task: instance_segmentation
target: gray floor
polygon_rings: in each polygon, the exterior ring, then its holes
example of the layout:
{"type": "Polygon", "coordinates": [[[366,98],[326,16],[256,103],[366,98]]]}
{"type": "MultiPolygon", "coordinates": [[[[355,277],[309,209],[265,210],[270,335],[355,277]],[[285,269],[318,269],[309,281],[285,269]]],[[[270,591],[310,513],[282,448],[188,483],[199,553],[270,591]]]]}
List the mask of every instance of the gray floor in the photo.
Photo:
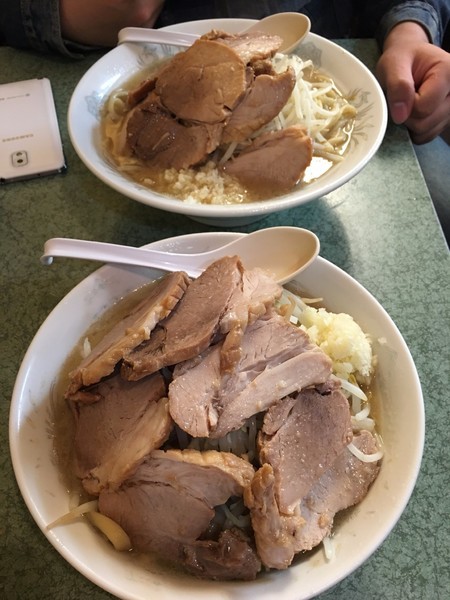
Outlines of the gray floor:
{"type": "Polygon", "coordinates": [[[414,146],[415,151],[421,167],[431,196],[445,236],[450,247],[450,146],[440,137],[427,144],[418,146],[414,146]]]}

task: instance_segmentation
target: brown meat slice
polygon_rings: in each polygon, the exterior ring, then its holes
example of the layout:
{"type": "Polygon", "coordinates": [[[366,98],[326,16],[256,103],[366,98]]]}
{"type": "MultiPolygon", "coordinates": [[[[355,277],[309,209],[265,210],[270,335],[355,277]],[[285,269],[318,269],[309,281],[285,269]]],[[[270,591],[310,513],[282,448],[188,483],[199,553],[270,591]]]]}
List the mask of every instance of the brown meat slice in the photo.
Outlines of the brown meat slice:
{"type": "Polygon", "coordinates": [[[232,373],[221,373],[221,358],[222,342],[208,349],[201,358],[175,369],[174,378],[169,387],[170,412],[176,423],[184,430],[193,436],[219,438],[242,426],[247,418],[268,408],[277,401],[295,391],[327,380],[331,373],[331,361],[326,355],[310,342],[308,336],[300,329],[290,324],[282,317],[276,314],[268,313],[265,317],[259,319],[247,328],[242,338],[242,357],[232,373]]]}
{"type": "Polygon", "coordinates": [[[188,449],[184,450],[171,449],[166,451],[160,450],[154,450],[146,463],[151,466],[151,479],[154,483],[169,484],[182,489],[187,493],[204,500],[211,506],[222,504],[231,496],[242,496],[243,490],[252,480],[254,473],[254,468],[249,462],[236,456],[231,453],[212,450],[202,452],[188,449]],[[209,476],[215,479],[213,489],[204,490],[209,476]]]}
{"type": "Polygon", "coordinates": [[[246,486],[254,475],[253,467],[247,462],[233,455],[209,451],[206,458],[199,453],[194,457],[195,452],[168,451],[153,453],[141,464],[133,475],[118,490],[104,489],[99,496],[99,510],[121,525],[128,535],[135,550],[145,552],[153,551],[172,561],[184,563],[184,546],[191,546],[207,528],[214,515],[214,506],[225,503],[231,495],[243,495],[243,482],[246,486]],[[212,454],[225,455],[213,458],[212,454]]]}
{"type": "Polygon", "coordinates": [[[146,455],[166,441],[173,426],[173,422],[168,411],[168,401],[166,397],[166,387],[163,377],[158,373],[137,383],[124,382],[119,375],[115,375],[86,390],[80,391],[72,396],[70,402],[75,418],[74,454],[76,475],[82,480],[83,486],[90,494],[97,494],[105,487],[118,487],[125,479],[131,475],[146,455]]]}
{"type": "Polygon", "coordinates": [[[226,173],[235,177],[244,184],[257,190],[261,189],[266,192],[280,193],[288,191],[301,180],[305,170],[312,160],[312,142],[310,138],[302,127],[294,125],[285,129],[263,133],[259,136],[236,157],[225,163],[223,168],[226,173]]]}
{"type": "MultiPolygon", "coordinates": [[[[367,494],[369,488],[379,473],[380,465],[378,461],[370,462],[364,462],[360,460],[349,450],[345,449],[331,466],[314,485],[308,494],[302,501],[300,505],[301,516],[305,519],[305,524],[298,537],[298,550],[309,550],[321,542],[325,536],[330,534],[334,518],[336,513],[360,502],[367,494]]],[[[369,431],[362,431],[353,437],[353,444],[365,454],[375,454],[378,450],[375,439],[369,431]]]]}
{"type": "Polygon", "coordinates": [[[187,168],[204,162],[208,155],[216,149],[220,142],[222,133],[222,126],[205,124],[187,123],[182,123],[161,105],[159,98],[155,93],[151,93],[146,100],[137,105],[127,117],[126,136],[127,143],[136,157],[144,161],[149,165],[164,168],[173,168],[178,169],[187,168]]]}
{"type": "Polygon", "coordinates": [[[207,348],[219,327],[220,320],[225,312],[230,298],[236,287],[240,286],[242,281],[242,266],[239,257],[223,257],[212,264],[195,280],[191,283],[179,305],[169,318],[159,324],[148,341],[125,355],[122,370],[123,376],[130,380],[136,380],[154,372],[165,366],[172,365],[196,356],[207,348]]]}
{"type": "MultiPolygon", "coordinates": [[[[290,514],[295,510],[301,499],[305,497],[316,482],[327,470],[343,451],[352,438],[350,411],[346,397],[338,389],[323,395],[312,389],[302,390],[297,396],[295,404],[290,401],[291,410],[285,419],[279,418],[279,427],[275,433],[266,434],[264,424],[260,438],[260,461],[271,465],[275,473],[277,503],[283,514],[290,514]]],[[[269,410],[265,418],[269,420],[271,433],[274,428],[274,421],[269,410]]],[[[172,412],[171,400],[169,408],[172,412]]]]}
{"type": "Polygon", "coordinates": [[[221,351],[221,372],[231,372],[239,361],[242,354],[241,343],[243,335],[248,325],[253,323],[256,319],[265,314],[267,311],[282,294],[282,288],[271,276],[261,269],[256,268],[249,270],[244,270],[242,278],[242,286],[236,287],[231,296],[225,313],[220,322],[220,331],[226,335],[221,351]]]}
{"type": "MultiPolygon", "coordinates": [[[[320,543],[331,531],[334,517],[337,512],[360,502],[366,495],[369,487],[379,473],[379,465],[375,462],[365,463],[356,458],[348,449],[344,449],[331,466],[314,484],[310,491],[295,508],[291,515],[281,512],[277,499],[277,482],[272,466],[266,462],[256,473],[251,484],[244,492],[244,501],[250,512],[258,555],[266,567],[280,569],[288,568],[297,552],[310,550],[320,543]]],[[[364,454],[371,454],[377,450],[375,440],[369,432],[364,431],[354,437],[353,442],[364,454]]]]}
{"type": "Polygon", "coordinates": [[[192,544],[183,546],[183,564],[187,570],[198,577],[216,580],[238,580],[245,581],[254,580],[261,567],[261,563],[254,548],[250,544],[248,539],[237,529],[222,531],[218,540],[197,540],[192,544]]]}
{"type": "Polygon", "coordinates": [[[91,352],[70,375],[71,382],[68,391],[68,395],[75,393],[80,387],[92,385],[113,372],[117,363],[122,359],[124,355],[150,337],[150,333],[159,321],[168,316],[183,295],[189,283],[189,277],[184,272],[177,272],[166,275],[151,286],[146,297],[125,317],[110,330],[94,348],[91,352]]]}
{"type": "Polygon", "coordinates": [[[147,97],[149,93],[153,91],[155,87],[156,81],[156,77],[152,77],[144,80],[135,88],[128,92],[127,101],[129,107],[131,108],[135,106],[147,97]]]}
{"type": "Polygon", "coordinates": [[[297,552],[298,538],[305,523],[298,508],[293,514],[287,515],[281,513],[278,506],[275,490],[275,478],[272,467],[268,464],[264,464],[256,473],[251,484],[244,492],[245,505],[250,509],[251,519],[258,555],[265,566],[269,568],[286,569],[291,563],[294,556],[297,552]]]}
{"type": "Polygon", "coordinates": [[[230,47],[212,40],[199,39],[189,49],[174,56],[167,65],[160,72],[156,82],[155,92],[160,96],[162,104],[179,119],[211,124],[222,123],[229,116],[230,112],[244,93],[247,85],[245,64],[237,53],[230,47]]]}
{"type": "Polygon", "coordinates": [[[283,73],[271,75],[265,74],[257,76],[249,87],[246,94],[233,111],[223,131],[221,143],[240,142],[249,138],[252,133],[256,131],[276,117],[287,102],[295,86],[296,79],[294,70],[290,68],[283,73]]]}
{"type": "Polygon", "coordinates": [[[266,59],[272,57],[282,44],[282,38],[278,36],[255,31],[241,34],[231,34],[217,30],[214,30],[202,36],[201,39],[212,40],[225,45],[232,49],[240,57],[244,64],[248,64],[266,59]]]}

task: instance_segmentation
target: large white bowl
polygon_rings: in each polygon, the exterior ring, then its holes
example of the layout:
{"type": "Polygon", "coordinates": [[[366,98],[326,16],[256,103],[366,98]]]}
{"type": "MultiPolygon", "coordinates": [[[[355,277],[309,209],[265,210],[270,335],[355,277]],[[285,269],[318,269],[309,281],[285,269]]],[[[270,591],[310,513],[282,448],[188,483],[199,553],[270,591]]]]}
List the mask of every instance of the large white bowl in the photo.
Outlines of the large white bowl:
{"type": "MultiPolygon", "coordinates": [[[[383,92],[371,72],[354,56],[334,43],[311,33],[299,48],[298,53],[302,58],[311,58],[315,64],[331,75],[339,88],[359,110],[350,147],[344,160],[315,181],[299,187],[291,192],[273,199],[231,206],[191,204],[155,192],[129,179],[119,172],[104,156],[101,147],[100,124],[100,110],[108,95],[123,82],[158,58],[174,53],[174,48],[136,43],[125,43],[110,51],[92,66],[82,78],[73,93],[68,112],[68,125],[70,137],[77,154],[89,169],[102,181],[127,197],[162,210],[184,214],[198,221],[219,226],[234,226],[249,223],[272,213],[297,206],[327,194],[347,182],[365,166],[377,150],[383,138],[387,122],[387,110],[383,92]]],[[[180,24],[167,28],[199,33],[204,33],[214,28],[225,30],[232,33],[241,31],[253,21],[245,19],[216,19],[180,24]]]]}
{"type": "MultiPolygon", "coordinates": [[[[378,424],[386,448],[380,473],[365,499],[342,519],[335,531],[336,558],[328,563],[320,549],[287,570],[263,575],[254,582],[214,582],[198,580],[190,576],[149,569],[127,553],[118,553],[84,521],[46,531],[46,525],[69,510],[69,496],[55,465],[48,425],[51,415],[52,389],[68,356],[88,327],[118,299],[162,273],[150,269],[102,267],[74,288],[51,313],[36,335],[24,359],[14,387],[10,416],[10,446],[13,466],[22,495],[35,521],[60,554],[79,571],[100,587],[123,599],[140,600],[155,598],[162,600],[228,600],[232,598],[243,600],[302,600],[313,597],[346,577],[366,560],[384,540],[398,520],[410,497],[420,466],[424,436],[424,412],[420,383],[409,350],[395,325],[382,307],[360,284],[331,263],[319,257],[297,280],[303,291],[325,298],[329,311],[350,313],[373,338],[378,359],[377,391],[380,401],[378,424]]],[[[185,252],[205,251],[220,246],[242,233],[204,233],[171,238],[152,245],[157,248],[185,252]]]]}

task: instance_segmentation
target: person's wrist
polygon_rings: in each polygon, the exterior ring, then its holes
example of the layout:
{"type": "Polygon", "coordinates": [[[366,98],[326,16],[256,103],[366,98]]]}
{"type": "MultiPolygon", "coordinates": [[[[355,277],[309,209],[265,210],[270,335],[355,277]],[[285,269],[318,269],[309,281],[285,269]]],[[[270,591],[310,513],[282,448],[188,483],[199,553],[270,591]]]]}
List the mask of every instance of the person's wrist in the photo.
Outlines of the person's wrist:
{"type": "Polygon", "coordinates": [[[385,39],[383,46],[383,52],[394,46],[401,44],[407,44],[428,43],[430,42],[426,30],[418,23],[410,21],[400,22],[394,27],[393,27],[385,39]]]}

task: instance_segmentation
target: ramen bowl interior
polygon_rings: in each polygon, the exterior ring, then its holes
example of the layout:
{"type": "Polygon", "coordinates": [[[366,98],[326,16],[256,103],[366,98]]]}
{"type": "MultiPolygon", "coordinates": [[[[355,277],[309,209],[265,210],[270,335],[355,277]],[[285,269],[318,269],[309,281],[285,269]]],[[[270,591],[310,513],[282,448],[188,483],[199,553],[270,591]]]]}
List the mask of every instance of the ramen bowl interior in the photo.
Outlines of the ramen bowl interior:
{"type": "MultiPolygon", "coordinates": [[[[275,198],[241,204],[226,205],[185,202],[156,192],[126,177],[105,156],[102,146],[100,117],[103,105],[111,93],[137,74],[153,64],[163,56],[172,56],[174,48],[136,43],[124,43],[109,52],[93,65],[82,78],[74,91],[69,107],[68,122],[70,138],[77,153],[86,166],[104,183],[125,196],[158,209],[186,215],[198,221],[217,226],[236,226],[256,221],[271,213],[295,207],[325,195],[341,186],[358,173],[368,162],[376,152],[384,136],[387,120],[386,104],[381,88],[372,74],[361,62],[348,52],[334,43],[314,34],[309,34],[297,51],[301,59],[312,59],[314,65],[332,77],[335,84],[357,109],[357,115],[349,145],[343,161],[335,164],[326,173],[309,183],[296,186],[294,190],[275,198]]],[[[221,19],[200,21],[178,25],[177,29],[204,34],[214,28],[233,33],[242,31],[252,20],[221,19]]]]}
{"type": "MultiPolygon", "coordinates": [[[[36,523],[58,552],[77,570],[100,587],[121,598],[139,600],[155,597],[172,600],[182,597],[188,600],[268,599],[298,600],[310,598],[335,585],[365,562],[386,538],[400,517],[411,495],[421,462],[424,432],[424,413],[420,384],[411,355],[398,329],[379,303],[357,282],[331,263],[319,257],[296,281],[300,289],[316,297],[323,297],[329,311],[349,313],[372,338],[378,361],[375,392],[378,399],[377,426],[384,442],[384,453],[380,474],[361,503],[340,517],[334,530],[333,540],[335,558],[327,561],[322,546],[304,556],[287,570],[260,574],[255,582],[219,582],[199,580],[179,572],[158,567],[152,560],[139,558],[131,553],[118,552],[84,520],[47,530],[46,526],[69,510],[69,495],[55,463],[51,435],[52,391],[67,358],[83,335],[105,310],[125,295],[162,274],[151,269],[106,266],[95,272],[73,289],[55,308],[41,327],[26,354],[15,384],[10,415],[10,441],[12,461],[21,493],[36,523]]],[[[164,240],[155,244],[156,248],[185,252],[206,251],[224,244],[242,233],[202,233],[164,240]]]]}

